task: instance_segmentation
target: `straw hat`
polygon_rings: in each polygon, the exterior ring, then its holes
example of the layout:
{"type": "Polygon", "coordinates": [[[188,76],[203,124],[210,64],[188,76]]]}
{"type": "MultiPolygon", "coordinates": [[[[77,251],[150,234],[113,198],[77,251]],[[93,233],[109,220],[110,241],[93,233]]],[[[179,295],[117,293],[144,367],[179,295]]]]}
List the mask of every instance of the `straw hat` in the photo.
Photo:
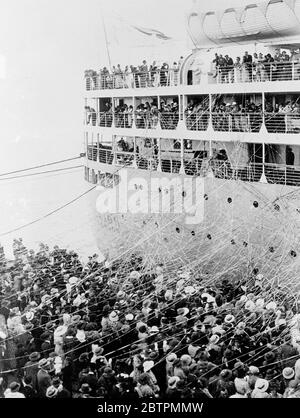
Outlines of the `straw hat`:
{"type": "Polygon", "coordinates": [[[186,307],[182,307],[184,308],[178,308],[177,311],[178,316],[185,316],[189,313],[189,309],[186,307]]]}
{"type": "Polygon", "coordinates": [[[150,360],[149,361],[145,361],[143,364],[144,373],[145,372],[150,371],[152,369],[154,365],[154,361],[150,360]]]}
{"type": "Polygon", "coordinates": [[[177,358],[177,357],[176,353],[171,353],[166,357],[166,361],[170,363],[173,363],[177,358]]]}
{"type": "Polygon", "coordinates": [[[197,293],[195,288],[192,286],[188,286],[184,288],[184,290],[186,294],[193,295],[197,293]]]}
{"type": "Polygon", "coordinates": [[[284,378],[285,379],[290,380],[291,378],[292,380],[295,375],[295,371],[291,367],[287,367],[283,369],[282,374],[284,378]]]}
{"type": "Polygon", "coordinates": [[[264,379],[258,378],[255,383],[255,389],[260,392],[266,392],[268,390],[269,384],[268,380],[264,379]]]}
{"type": "Polygon", "coordinates": [[[217,334],[215,334],[211,336],[209,340],[210,343],[213,344],[217,344],[219,342],[220,338],[217,334]]]}
{"type": "Polygon", "coordinates": [[[273,310],[275,311],[277,307],[277,306],[276,302],[272,301],[273,302],[269,302],[266,306],[266,309],[269,310],[273,310]]]}
{"type": "Polygon", "coordinates": [[[34,317],[34,312],[30,311],[28,312],[26,312],[25,316],[27,321],[32,321],[34,317]]]}
{"type": "Polygon", "coordinates": [[[112,311],[109,315],[109,320],[112,322],[118,322],[119,318],[119,317],[116,311],[112,311]]]}
{"type": "Polygon", "coordinates": [[[178,376],[173,376],[168,379],[168,384],[169,388],[174,389],[175,389],[175,388],[177,384],[178,381],[179,383],[180,379],[178,376]]]}
{"type": "Polygon", "coordinates": [[[230,324],[234,322],[235,321],[235,317],[231,314],[227,314],[229,315],[226,315],[224,321],[226,324],[230,324]]]}

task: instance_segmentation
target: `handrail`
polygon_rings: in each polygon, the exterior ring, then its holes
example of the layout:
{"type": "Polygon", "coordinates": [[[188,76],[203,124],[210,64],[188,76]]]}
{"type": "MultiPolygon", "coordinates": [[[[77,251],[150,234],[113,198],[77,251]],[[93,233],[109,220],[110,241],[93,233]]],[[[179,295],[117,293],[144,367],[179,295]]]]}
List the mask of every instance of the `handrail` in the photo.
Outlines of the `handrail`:
{"type": "Polygon", "coordinates": [[[141,154],[132,152],[126,152],[119,150],[114,150],[101,147],[101,145],[89,144],[87,151],[87,159],[106,164],[120,166],[119,165],[153,171],[157,171],[160,163],[161,172],[181,174],[182,162],[185,175],[192,176],[198,175],[205,176],[208,172],[208,168],[210,167],[215,178],[234,180],[240,180],[250,182],[259,182],[264,172],[268,183],[292,186],[300,186],[300,166],[296,166],[276,163],[263,163],[249,162],[243,165],[239,164],[231,164],[229,160],[223,160],[203,158],[189,158],[184,154],[183,161],[180,151],[174,151],[172,156],[171,150],[162,150],[159,155],[153,153],[153,158],[147,158],[141,154]]]}
{"type": "Polygon", "coordinates": [[[300,80],[300,62],[284,61],[286,62],[268,62],[246,63],[242,63],[231,65],[217,66],[213,77],[216,83],[236,83],[257,82],[280,81],[289,81],[300,80]]]}
{"type": "MultiPolygon", "coordinates": [[[[279,81],[291,81],[300,80],[300,62],[288,61],[284,62],[261,62],[245,64],[241,63],[228,66],[217,66],[214,73],[208,73],[208,82],[220,84],[227,83],[239,83],[279,81]]],[[[180,69],[165,69],[142,71],[138,70],[134,72],[128,71],[120,71],[113,74],[107,72],[103,73],[92,73],[88,72],[85,76],[85,86],[87,91],[97,90],[118,89],[126,89],[133,88],[137,89],[144,88],[171,87],[177,86],[182,84],[186,85],[189,81],[180,82],[180,69]]],[[[198,82],[194,82],[190,79],[189,84],[198,84],[198,82]]]]}
{"type": "Polygon", "coordinates": [[[159,87],[176,86],[180,84],[179,75],[179,69],[174,69],[166,69],[142,71],[138,70],[135,72],[120,72],[112,74],[108,73],[97,73],[97,75],[85,75],[86,91],[95,90],[99,90],[129,88],[144,88],[159,87]]]}
{"type": "MultiPolygon", "coordinates": [[[[228,112],[215,112],[201,111],[203,112],[185,115],[185,125],[187,130],[202,131],[206,131],[211,118],[213,130],[219,132],[231,132],[258,133],[264,124],[268,133],[300,134],[300,113],[262,112],[249,112],[245,113],[232,111],[228,112]]],[[[154,112],[149,111],[117,112],[113,113],[109,111],[107,112],[86,112],[85,123],[88,126],[96,126],[112,128],[113,126],[117,128],[132,128],[134,122],[137,129],[153,129],[160,128],[163,130],[175,130],[179,122],[179,112],[154,112]]]]}

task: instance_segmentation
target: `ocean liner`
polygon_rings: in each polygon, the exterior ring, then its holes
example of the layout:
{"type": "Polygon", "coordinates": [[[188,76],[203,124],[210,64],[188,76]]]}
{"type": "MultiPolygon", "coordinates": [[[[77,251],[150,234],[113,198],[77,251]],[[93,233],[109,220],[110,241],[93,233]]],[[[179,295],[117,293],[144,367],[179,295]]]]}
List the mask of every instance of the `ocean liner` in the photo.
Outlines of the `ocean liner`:
{"type": "Polygon", "coordinates": [[[91,202],[95,211],[97,243],[102,252],[111,259],[131,251],[140,252],[147,263],[169,263],[174,267],[196,268],[200,276],[211,275],[215,278],[229,276],[234,277],[256,268],[266,277],[284,285],[296,284],[299,271],[300,249],[300,142],[300,95],[300,0],[273,0],[238,8],[202,11],[201,2],[196,2],[187,17],[187,30],[196,48],[174,68],[163,65],[157,70],[155,66],[112,73],[105,69],[98,73],[87,71],[85,75],[85,110],[84,137],[86,153],[85,180],[97,186],[91,195],[91,202]],[[227,60],[232,47],[239,51],[240,59],[227,60]]]}

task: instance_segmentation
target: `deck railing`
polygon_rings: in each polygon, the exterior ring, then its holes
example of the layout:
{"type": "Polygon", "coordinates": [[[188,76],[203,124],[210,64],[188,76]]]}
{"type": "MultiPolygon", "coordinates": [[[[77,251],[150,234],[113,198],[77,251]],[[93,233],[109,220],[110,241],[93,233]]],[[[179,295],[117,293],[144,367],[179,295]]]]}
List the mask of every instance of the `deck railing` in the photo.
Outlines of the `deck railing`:
{"type": "Polygon", "coordinates": [[[300,63],[287,61],[287,62],[260,63],[246,64],[242,64],[231,66],[221,66],[217,67],[215,73],[212,77],[212,81],[219,84],[228,83],[241,83],[258,82],[281,81],[289,81],[300,80],[300,63]]]}
{"type": "MultiPolygon", "coordinates": [[[[268,112],[262,113],[252,113],[200,112],[200,113],[185,114],[184,119],[187,130],[196,131],[207,131],[211,118],[213,130],[217,132],[236,132],[259,133],[264,122],[267,132],[271,133],[296,134],[300,134],[300,113],[272,113],[268,112]]],[[[114,114],[111,112],[88,112],[85,118],[87,126],[97,126],[109,128],[113,127],[120,128],[132,128],[134,121],[136,129],[153,129],[176,130],[179,120],[179,112],[161,113],[154,114],[149,111],[136,111],[134,112],[117,112],[114,114]]]]}
{"type": "Polygon", "coordinates": [[[211,115],[212,119],[212,125],[214,130],[220,132],[252,132],[256,133],[259,132],[262,125],[263,119],[262,113],[229,113],[223,112],[217,113],[213,112],[211,115]]]}
{"type": "MultiPolygon", "coordinates": [[[[214,73],[202,74],[201,81],[205,80],[205,82],[221,84],[232,83],[248,83],[282,81],[293,81],[300,80],[300,62],[295,62],[288,61],[284,62],[241,64],[230,66],[221,66],[217,67],[214,73]]],[[[85,87],[87,91],[97,90],[120,89],[132,89],[167,87],[172,87],[180,85],[188,85],[199,84],[199,80],[187,79],[180,81],[180,70],[169,69],[167,70],[162,70],[127,72],[120,72],[112,74],[108,73],[99,73],[85,76],[85,87]]]]}
{"type": "Polygon", "coordinates": [[[87,156],[88,160],[116,166],[131,166],[139,169],[155,171],[160,167],[161,171],[167,173],[182,174],[182,162],[183,164],[183,172],[189,176],[206,176],[210,168],[215,178],[230,180],[238,180],[250,182],[259,182],[264,172],[268,183],[295,186],[300,186],[300,166],[295,166],[271,163],[249,163],[241,165],[233,165],[228,160],[224,161],[215,159],[201,158],[194,158],[192,152],[185,153],[182,161],[180,151],[162,151],[160,156],[154,155],[150,158],[138,153],[114,150],[95,145],[88,145],[87,156]]]}
{"type": "Polygon", "coordinates": [[[85,77],[86,89],[87,91],[94,90],[121,89],[136,88],[143,88],[160,87],[175,86],[179,85],[179,70],[170,69],[168,70],[138,71],[134,72],[121,72],[113,74],[108,73],[85,77]]]}

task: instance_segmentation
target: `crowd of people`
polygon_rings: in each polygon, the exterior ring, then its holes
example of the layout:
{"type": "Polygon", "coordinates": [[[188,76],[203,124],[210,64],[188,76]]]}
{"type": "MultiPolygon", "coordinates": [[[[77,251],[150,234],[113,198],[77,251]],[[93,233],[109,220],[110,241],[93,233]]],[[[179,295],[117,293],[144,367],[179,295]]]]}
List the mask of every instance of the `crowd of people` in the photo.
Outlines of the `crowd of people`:
{"type": "Polygon", "coordinates": [[[138,253],[113,261],[100,261],[95,253],[86,264],[81,262],[77,253],[55,246],[52,251],[46,244],[40,244],[38,251],[28,250],[20,239],[14,242],[15,260],[2,260],[1,269],[0,306],[0,398],[95,398],[128,402],[151,399],[179,400],[184,399],[204,400],[210,398],[300,398],[300,326],[299,305],[293,294],[278,286],[275,291],[268,279],[255,268],[248,277],[210,279],[202,277],[186,265],[169,274],[167,266],[161,264],[147,268],[138,253]]]}
{"type": "Polygon", "coordinates": [[[85,74],[86,76],[86,86],[88,90],[101,88],[99,89],[137,88],[175,86],[179,85],[179,72],[184,58],[181,56],[178,62],[175,62],[171,65],[165,62],[163,62],[160,66],[155,60],[150,66],[145,59],[139,66],[130,65],[122,69],[120,65],[112,66],[111,71],[106,67],[100,69],[99,73],[92,70],[87,70],[85,74]]]}
{"type": "Polygon", "coordinates": [[[300,55],[292,51],[290,56],[284,49],[281,53],[280,49],[276,49],[274,55],[269,53],[265,55],[261,53],[254,53],[251,55],[246,51],[243,57],[236,57],[235,61],[228,54],[224,55],[216,53],[213,61],[214,71],[213,77],[217,79],[218,82],[223,83],[258,82],[285,80],[300,80],[300,55]]]}
{"type": "Polygon", "coordinates": [[[178,102],[174,100],[168,103],[162,99],[159,107],[157,101],[155,101],[142,103],[137,106],[135,112],[132,105],[123,104],[116,107],[115,112],[115,127],[132,128],[134,119],[137,128],[142,129],[154,129],[159,126],[163,129],[168,129],[172,130],[176,129],[179,119],[179,115],[178,102]]]}
{"type": "MultiPolygon", "coordinates": [[[[212,119],[212,123],[214,130],[219,131],[242,132],[259,132],[264,120],[267,131],[271,133],[300,133],[300,105],[298,97],[292,100],[281,101],[267,99],[265,103],[265,111],[263,111],[261,102],[257,103],[252,100],[246,99],[228,102],[224,102],[224,98],[221,97],[214,101],[211,114],[209,111],[209,102],[208,98],[198,101],[194,99],[189,100],[186,108],[184,112],[185,118],[185,123],[188,130],[207,130],[210,118],[212,119]]],[[[132,105],[124,104],[116,106],[114,114],[111,103],[106,103],[104,111],[100,113],[99,119],[97,123],[97,114],[95,110],[88,106],[85,107],[86,117],[86,123],[95,126],[112,127],[113,123],[113,116],[115,116],[114,126],[118,128],[132,128],[134,120],[136,128],[147,129],[159,128],[173,130],[177,128],[179,119],[179,110],[178,101],[174,99],[170,101],[161,99],[159,107],[157,101],[141,103],[134,109],[132,105]]]]}

